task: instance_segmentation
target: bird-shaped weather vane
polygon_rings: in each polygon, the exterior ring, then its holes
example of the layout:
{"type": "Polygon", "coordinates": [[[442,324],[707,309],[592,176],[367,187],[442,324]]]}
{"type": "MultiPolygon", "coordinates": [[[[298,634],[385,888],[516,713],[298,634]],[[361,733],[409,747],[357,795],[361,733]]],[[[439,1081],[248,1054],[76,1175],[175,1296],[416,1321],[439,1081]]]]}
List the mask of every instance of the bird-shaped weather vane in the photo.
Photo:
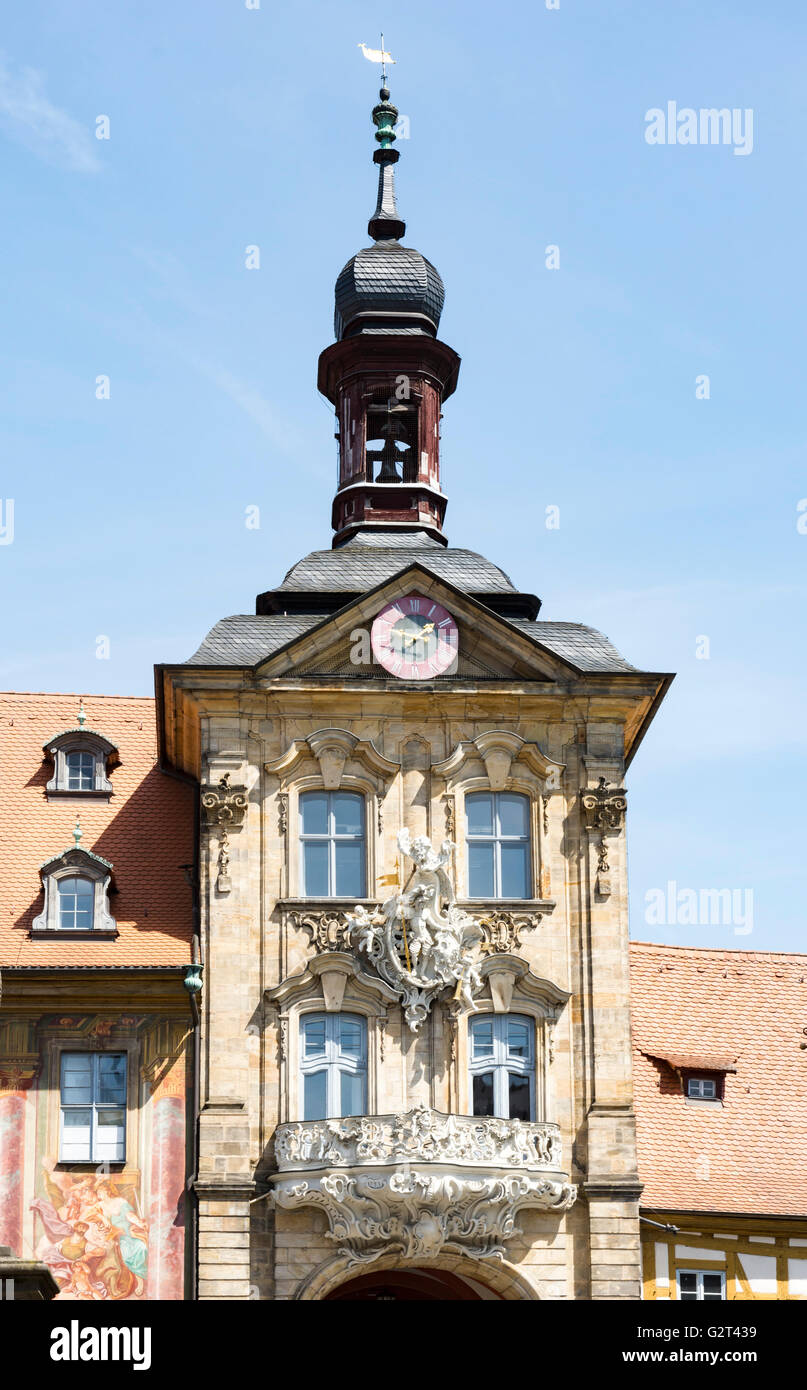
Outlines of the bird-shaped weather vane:
{"type": "Polygon", "coordinates": [[[386,64],[394,65],[395,61],[389,52],[385,51],[384,46],[384,37],[382,32],[381,37],[381,45],[380,49],[373,49],[368,47],[363,42],[358,44],[362,51],[365,58],[370,61],[376,63],[380,63],[382,68],[382,82],[386,84],[386,64]]]}

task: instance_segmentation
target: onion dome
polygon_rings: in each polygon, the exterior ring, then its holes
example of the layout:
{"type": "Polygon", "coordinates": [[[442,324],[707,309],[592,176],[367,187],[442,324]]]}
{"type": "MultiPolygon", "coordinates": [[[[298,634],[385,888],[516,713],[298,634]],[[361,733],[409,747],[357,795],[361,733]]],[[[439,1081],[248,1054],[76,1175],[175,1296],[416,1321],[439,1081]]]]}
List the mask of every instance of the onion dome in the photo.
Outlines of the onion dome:
{"type": "Polygon", "coordinates": [[[377,205],[367,227],[375,245],[361,250],[348,261],[336,281],[334,333],[337,340],[365,333],[423,334],[436,337],[444,300],[444,285],[436,269],[419,251],[399,244],[407,226],[398,214],[393,171],[400,154],[393,147],[398,110],[390,101],[389,88],[382,86],[378,103],[372,113],[379,145],[373,157],[379,168],[377,205]]]}

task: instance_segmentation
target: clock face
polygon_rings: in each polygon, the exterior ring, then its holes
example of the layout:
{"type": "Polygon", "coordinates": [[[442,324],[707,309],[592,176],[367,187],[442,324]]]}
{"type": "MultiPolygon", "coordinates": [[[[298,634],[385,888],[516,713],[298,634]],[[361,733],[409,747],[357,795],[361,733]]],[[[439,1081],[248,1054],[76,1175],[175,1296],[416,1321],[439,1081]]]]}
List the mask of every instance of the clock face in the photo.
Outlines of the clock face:
{"type": "Polygon", "coordinates": [[[458,629],[455,621],[445,608],[431,599],[418,594],[412,594],[394,601],[381,610],[374,620],[371,633],[372,649],[376,658],[386,670],[402,679],[428,680],[447,671],[456,661],[458,649],[458,629]]]}

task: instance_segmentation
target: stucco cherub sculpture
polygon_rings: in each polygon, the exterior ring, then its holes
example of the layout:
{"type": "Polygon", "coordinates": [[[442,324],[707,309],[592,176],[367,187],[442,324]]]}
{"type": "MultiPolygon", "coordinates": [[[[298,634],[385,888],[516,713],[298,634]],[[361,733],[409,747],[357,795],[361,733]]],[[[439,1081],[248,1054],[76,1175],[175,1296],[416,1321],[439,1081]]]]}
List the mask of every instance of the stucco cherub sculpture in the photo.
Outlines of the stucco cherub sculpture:
{"type": "Polygon", "coordinates": [[[418,1031],[439,991],[453,986],[456,1000],[461,999],[474,1009],[473,992],[481,987],[481,979],[471,953],[484,935],[477,922],[455,904],[455,893],[448,871],[456,845],[445,839],[437,853],[426,836],[412,837],[406,827],[397,834],[398,849],[413,861],[413,869],[403,891],[386,900],[379,913],[371,914],[359,905],[349,920],[355,945],[369,956],[382,978],[400,994],[409,1028],[418,1031]]]}

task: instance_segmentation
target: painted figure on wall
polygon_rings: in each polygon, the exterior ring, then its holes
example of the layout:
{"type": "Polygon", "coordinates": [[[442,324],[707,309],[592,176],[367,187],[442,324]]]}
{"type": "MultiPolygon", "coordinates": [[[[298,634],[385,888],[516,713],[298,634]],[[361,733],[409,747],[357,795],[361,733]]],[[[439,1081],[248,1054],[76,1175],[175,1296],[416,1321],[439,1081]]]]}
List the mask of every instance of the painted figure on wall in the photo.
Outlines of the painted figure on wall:
{"type": "Polygon", "coordinates": [[[52,1159],[43,1161],[43,1179],[48,1198],[35,1198],[31,1206],[41,1220],[43,1233],[36,1246],[37,1258],[47,1263],[61,1287],[57,1299],[123,1300],[140,1298],[144,1295],[148,1256],[148,1227],[141,1214],[136,1187],[130,1176],[58,1172],[52,1159]]]}

